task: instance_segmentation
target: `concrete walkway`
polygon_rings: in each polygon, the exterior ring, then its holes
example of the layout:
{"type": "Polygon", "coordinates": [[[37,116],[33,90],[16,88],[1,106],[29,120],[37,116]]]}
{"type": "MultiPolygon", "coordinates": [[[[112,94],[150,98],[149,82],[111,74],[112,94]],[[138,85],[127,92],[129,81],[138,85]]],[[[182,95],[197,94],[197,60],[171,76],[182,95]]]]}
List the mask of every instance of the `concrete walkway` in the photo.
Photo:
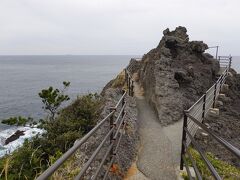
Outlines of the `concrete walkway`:
{"type": "Polygon", "coordinates": [[[155,180],[171,180],[178,179],[177,172],[176,170],[179,163],[181,138],[181,130],[178,128],[181,128],[181,122],[176,123],[173,125],[165,127],[162,127],[157,118],[154,112],[144,98],[137,84],[135,86],[135,96],[137,100],[138,114],[139,127],[140,139],[141,146],[138,154],[137,165],[138,170],[142,172],[148,179],[155,180]]]}

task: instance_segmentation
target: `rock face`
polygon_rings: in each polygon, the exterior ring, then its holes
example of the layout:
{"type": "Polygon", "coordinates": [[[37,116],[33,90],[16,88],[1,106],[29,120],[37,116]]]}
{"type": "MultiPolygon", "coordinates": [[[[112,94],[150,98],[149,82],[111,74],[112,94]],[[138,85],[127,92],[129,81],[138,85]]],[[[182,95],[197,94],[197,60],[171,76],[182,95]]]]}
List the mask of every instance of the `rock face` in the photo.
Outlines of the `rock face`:
{"type": "MultiPolygon", "coordinates": [[[[120,134],[122,134],[122,138],[117,152],[113,166],[110,170],[108,179],[114,180],[118,180],[123,179],[126,172],[131,165],[132,162],[136,156],[136,151],[138,143],[137,122],[137,111],[136,102],[134,98],[126,95],[126,102],[127,102],[125,110],[126,114],[126,128],[120,130],[120,134]]],[[[103,125],[93,136],[89,138],[87,142],[82,145],[79,150],[75,155],[76,161],[74,165],[73,164],[74,169],[79,168],[81,169],[86,163],[109,131],[109,120],[103,124],[103,125]]],[[[115,106],[121,97],[122,96],[122,92],[121,88],[111,88],[112,80],[103,90],[102,94],[105,101],[104,105],[103,110],[99,119],[99,122],[109,114],[110,108],[115,106]]],[[[84,179],[91,179],[95,173],[101,162],[106,152],[109,147],[109,138],[96,157],[95,160],[85,174],[84,179]]],[[[105,163],[101,170],[99,175],[97,179],[102,179],[109,166],[105,163]]],[[[115,114],[114,122],[121,108],[120,106],[115,114]]],[[[62,176],[66,179],[68,178],[63,175],[67,172],[64,171],[62,176]]],[[[106,162],[110,163],[109,162],[109,157],[106,162]]],[[[113,146],[116,147],[116,144],[113,146]]]]}
{"type": "MultiPolygon", "coordinates": [[[[214,118],[209,116],[204,121],[209,124],[210,128],[214,131],[214,133],[223,138],[239,149],[240,149],[240,138],[239,134],[240,130],[240,110],[239,112],[240,106],[240,74],[237,74],[234,70],[230,70],[232,75],[227,77],[226,82],[229,86],[229,91],[225,92],[226,98],[222,102],[219,108],[220,115],[214,118]]],[[[222,160],[226,161],[229,163],[238,167],[240,167],[240,162],[238,158],[229,152],[226,148],[221,145],[210,136],[205,137],[198,133],[196,137],[201,147],[204,151],[211,152],[215,155],[222,160]]],[[[236,178],[237,179],[240,177],[236,178]]]]}
{"type": "Polygon", "coordinates": [[[138,71],[140,78],[140,82],[144,89],[146,98],[156,111],[160,121],[164,125],[170,124],[179,120],[182,116],[183,110],[189,108],[203,93],[206,90],[212,85],[216,77],[216,75],[219,69],[219,64],[210,54],[204,54],[204,51],[209,47],[201,41],[189,41],[186,28],[179,26],[174,31],[170,31],[167,29],[163,31],[164,36],[157,47],[144,55],[141,61],[141,65],[138,71]]]}

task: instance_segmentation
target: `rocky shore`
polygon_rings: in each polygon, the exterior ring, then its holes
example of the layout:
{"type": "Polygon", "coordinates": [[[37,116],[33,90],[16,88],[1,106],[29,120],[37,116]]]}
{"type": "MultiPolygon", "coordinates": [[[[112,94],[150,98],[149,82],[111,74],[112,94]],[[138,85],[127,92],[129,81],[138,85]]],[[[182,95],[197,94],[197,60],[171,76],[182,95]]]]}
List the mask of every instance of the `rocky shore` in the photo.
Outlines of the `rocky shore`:
{"type": "Polygon", "coordinates": [[[15,150],[22,146],[24,142],[26,139],[30,139],[38,134],[41,134],[45,131],[43,130],[38,128],[24,127],[12,127],[8,129],[1,131],[0,136],[0,157],[2,157],[7,154],[11,153],[15,150]]]}

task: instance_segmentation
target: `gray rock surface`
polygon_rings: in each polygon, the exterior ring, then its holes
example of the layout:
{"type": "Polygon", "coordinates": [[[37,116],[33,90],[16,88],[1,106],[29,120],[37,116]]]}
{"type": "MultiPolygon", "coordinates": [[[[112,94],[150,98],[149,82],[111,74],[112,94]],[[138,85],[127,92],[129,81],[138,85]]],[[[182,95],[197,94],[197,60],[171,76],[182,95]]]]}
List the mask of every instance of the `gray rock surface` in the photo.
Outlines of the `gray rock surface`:
{"type": "MultiPolygon", "coordinates": [[[[127,96],[126,99],[127,103],[126,110],[127,113],[126,118],[127,122],[126,129],[121,130],[122,138],[114,164],[116,164],[117,170],[113,173],[109,172],[109,179],[122,179],[128,169],[136,156],[136,149],[138,141],[137,124],[137,113],[136,102],[134,98],[127,96]]],[[[98,146],[101,142],[106,134],[108,133],[109,129],[109,121],[107,121],[97,132],[94,136],[89,139],[80,149],[76,154],[77,160],[77,166],[81,169],[91,156],[94,151],[98,146]]],[[[104,95],[105,103],[104,109],[99,120],[100,122],[110,111],[110,107],[114,107],[117,103],[122,95],[122,89],[106,88],[102,94],[104,95]]],[[[109,141],[107,141],[102,149],[98,155],[97,154],[96,160],[87,171],[86,176],[85,174],[85,179],[90,179],[96,171],[99,165],[109,146],[109,141]]],[[[102,179],[104,174],[108,167],[107,163],[110,161],[108,159],[102,169],[97,179],[102,179]]],[[[118,113],[115,113],[115,117],[117,117],[118,113]]],[[[119,109],[116,111],[119,112],[119,109]]]]}
{"type": "MultiPolygon", "coordinates": [[[[222,105],[219,108],[219,116],[215,117],[208,116],[204,122],[208,124],[211,130],[220,137],[224,138],[226,140],[239,149],[240,149],[240,138],[239,134],[240,130],[240,74],[237,74],[233,69],[231,71],[232,76],[228,76],[226,82],[229,86],[229,91],[225,92],[226,98],[222,101],[222,105]]],[[[213,153],[215,155],[220,159],[225,161],[240,168],[240,162],[238,158],[229,152],[229,151],[210,136],[204,136],[199,132],[196,137],[201,146],[204,151],[213,153]]],[[[234,179],[240,179],[239,177],[231,178],[234,179]]]]}
{"type": "Polygon", "coordinates": [[[186,28],[181,26],[172,31],[166,29],[163,33],[164,35],[158,46],[145,55],[143,56],[139,70],[140,81],[144,89],[146,99],[155,110],[161,123],[164,125],[170,124],[181,119],[182,113],[183,110],[189,108],[213,83],[219,70],[219,63],[208,54],[202,54],[209,47],[201,41],[189,41],[186,28]]]}

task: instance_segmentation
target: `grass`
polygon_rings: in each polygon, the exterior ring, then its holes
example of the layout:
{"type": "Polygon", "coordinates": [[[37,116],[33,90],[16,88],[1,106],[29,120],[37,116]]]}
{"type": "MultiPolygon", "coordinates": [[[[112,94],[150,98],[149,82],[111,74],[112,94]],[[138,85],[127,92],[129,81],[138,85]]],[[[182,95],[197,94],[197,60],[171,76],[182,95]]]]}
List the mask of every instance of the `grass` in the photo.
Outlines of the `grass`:
{"type": "MultiPolygon", "coordinates": [[[[216,156],[209,152],[207,152],[206,155],[208,159],[212,164],[221,177],[225,180],[235,180],[240,179],[240,168],[238,168],[224,161],[218,159],[216,156]]],[[[200,172],[204,180],[205,179],[214,179],[211,174],[211,173],[208,169],[205,163],[202,159],[200,155],[195,149],[191,148],[189,148],[190,153],[195,161],[200,172]]],[[[185,173],[183,176],[185,180],[189,179],[185,173]]],[[[191,166],[192,166],[190,161],[191,160],[187,159],[188,165],[191,166]]]]}
{"type": "Polygon", "coordinates": [[[112,85],[112,89],[113,88],[123,87],[125,83],[125,72],[123,71],[121,72],[120,72],[114,80],[112,85]]]}

